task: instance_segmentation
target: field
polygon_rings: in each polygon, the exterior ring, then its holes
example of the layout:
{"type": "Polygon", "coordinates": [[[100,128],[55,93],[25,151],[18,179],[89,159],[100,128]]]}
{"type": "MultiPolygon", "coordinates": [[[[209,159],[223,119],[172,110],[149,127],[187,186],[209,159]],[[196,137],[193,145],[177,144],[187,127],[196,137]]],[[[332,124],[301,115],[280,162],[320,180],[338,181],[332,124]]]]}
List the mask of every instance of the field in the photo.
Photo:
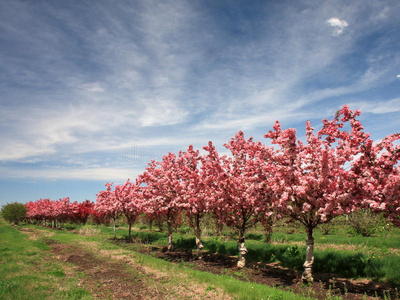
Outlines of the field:
{"type": "Polygon", "coordinates": [[[133,241],[127,239],[127,227],[123,224],[117,228],[117,240],[112,239],[112,227],[101,225],[85,225],[65,224],[64,229],[55,229],[29,224],[14,226],[0,220],[0,273],[0,299],[399,299],[400,271],[400,231],[395,228],[382,228],[369,237],[349,234],[349,228],[342,224],[331,226],[330,233],[317,231],[315,235],[316,245],[315,262],[313,267],[315,283],[305,286],[299,280],[305,255],[304,235],[295,224],[277,224],[270,243],[265,243],[263,231],[259,228],[248,231],[246,245],[249,250],[247,256],[248,266],[243,269],[236,269],[237,249],[234,233],[227,230],[222,231],[222,235],[217,237],[209,225],[204,231],[204,260],[196,260],[194,236],[188,226],[179,227],[174,235],[175,251],[166,252],[167,236],[156,227],[151,232],[145,223],[133,228],[133,241]]]}

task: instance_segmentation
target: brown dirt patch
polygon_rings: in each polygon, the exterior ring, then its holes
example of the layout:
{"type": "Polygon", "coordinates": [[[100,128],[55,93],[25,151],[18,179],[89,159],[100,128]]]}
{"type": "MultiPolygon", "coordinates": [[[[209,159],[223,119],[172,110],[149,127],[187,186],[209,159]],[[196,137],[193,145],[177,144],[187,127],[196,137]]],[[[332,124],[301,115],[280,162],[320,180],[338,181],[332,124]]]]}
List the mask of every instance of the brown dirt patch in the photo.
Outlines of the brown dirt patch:
{"type": "Polygon", "coordinates": [[[132,272],[127,271],[124,264],[120,262],[111,262],[96,258],[94,255],[80,247],[76,246],[54,243],[50,243],[51,251],[55,254],[57,258],[65,262],[71,263],[78,274],[81,274],[80,283],[92,292],[93,296],[97,299],[160,299],[164,298],[162,292],[148,289],[142,282],[142,275],[140,271],[132,272]]]}
{"type": "MultiPolygon", "coordinates": [[[[160,299],[170,299],[211,300],[229,300],[232,298],[221,290],[223,289],[212,287],[212,289],[207,285],[189,280],[186,274],[177,272],[171,272],[170,270],[162,271],[155,269],[153,269],[145,265],[139,265],[129,254],[127,250],[120,249],[106,250],[103,249],[98,252],[102,257],[108,257],[122,262],[123,264],[128,265],[140,270],[144,273],[150,276],[155,283],[163,283],[175,281],[178,281],[178,284],[169,284],[166,290],[168,291],[168,295],[160,299]]],[[[94,246],[95,242],[83,242],[84,245],[89,245],[94,246]]],[[[157,284],[154,284],[153,288],[157,288],[157,284]]]]}

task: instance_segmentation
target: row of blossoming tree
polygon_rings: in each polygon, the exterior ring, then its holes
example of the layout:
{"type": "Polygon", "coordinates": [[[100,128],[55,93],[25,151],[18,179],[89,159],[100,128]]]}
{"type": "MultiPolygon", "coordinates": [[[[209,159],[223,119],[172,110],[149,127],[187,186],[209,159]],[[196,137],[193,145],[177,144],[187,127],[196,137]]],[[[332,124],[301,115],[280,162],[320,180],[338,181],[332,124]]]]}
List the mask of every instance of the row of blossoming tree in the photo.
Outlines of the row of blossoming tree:
{"type": "Polygon", "coordinates": [[[312,267],[314,259],[314,230],[318,225],[329,222],[335,217],[368,207],[377,212],[383,212],[386,217],[400,227],[400,172],[399,168],[400,146],[393,143],[400,138],[400,134],[389,135],[379,143],[374,143],[357,118],[361,111],[351,111],[346,105],[337,112],[332,121],[324,120],[321,130],[315,133],[309,121],[306,122],[306,142],[301,141],[297,138],[295,129],[282,130],[280,123],[276,122],[272,130],[265,135],[276,148],[267,146],[252,139],[245,139],[243,132],[239,132],[224,146],[231,151],[231,155],[219,155],[211,141],[204,149],[206,154],[201,154],[190,145],[187,151],[181,151],[177,154],[169,153],[159,162],[151,161],[145,171],[133,183],[129,180],[124,184],[113,187],[107,182],[107,189],[97,195],[96,210],[102,213],[115,221],[122,214],[126,217],[131,237],[131,226],[140,214],[146,214],[150,219],[164,216],[168,231],[168,250],[172,250],[172,226],[184,212],[194,230],[199,258],[203,247],[201,240],[201,220],[207,214],[211,214],[219,222],[235,228],[238,234],[239,267],[245,266],[245,231],[258,223],[267,225],[271,223],[271,218],[288,217],[302,223],[307,233],[307,246],[303,277],[303,281],[312,281],[312,267]]]}
{"type": "Polygon", "coordinates": [[[45,225],[51,225],[53,227],[61,227],[64,222],[86,223],[90,215],[92,215],[95,221],[100,223],[106,221],[107,217],[102,213],[95,210],[95,203],[88,200],[80,203],[76,202],[70,202],[69,198],[68,197],[57,200],[50,200],[49,198],[36,200],[37,201],[31,201],[25,204],[27,210],[26,219],[42,223],[45,225]]]}

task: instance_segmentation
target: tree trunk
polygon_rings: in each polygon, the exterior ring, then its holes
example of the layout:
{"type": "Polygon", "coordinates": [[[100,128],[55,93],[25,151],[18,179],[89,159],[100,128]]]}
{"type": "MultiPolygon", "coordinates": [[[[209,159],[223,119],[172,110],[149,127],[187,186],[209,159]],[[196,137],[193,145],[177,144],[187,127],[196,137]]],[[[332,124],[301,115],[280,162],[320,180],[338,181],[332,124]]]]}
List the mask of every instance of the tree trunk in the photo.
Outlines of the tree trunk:
{"type": "Polygon", "coordinates": [[[305,269],[302,275],[302,281],[305,283],[313,282],[312,271],[312,267],[314,260],[314,245],[313,230],[312,226],[307,229],[307,238],[306,245],[307,243],[306,256],[306,260],[303,266],[304,266],[305,269]]]}
{"type": "Polygon", "coordinates": [[[163,221],[161,216],[158,216],[156,220],[156,225],[158,226],[159,230],[159,232],[163,232],[164,227],[163,225],[163,221]]]}
{"type": "Polygon", "coordinates": [[[237,243],[238,245],[239,255],[239,259],[237,265],[238,268],[242,268],[245,267],[246,262],[245,257],[248,251],[246,247],[245,246],[245,231],[243,228],[239,230],[239,235],[237,243]]]}
{"type": "Polygon", "coordinates": [[[201,241],[201,233],[200,222],[201,218],[199,214],[196,214],[195,217],[195,233],[196,241],[197,253],[197,257],[198,259],[202,259],[202,250],[204,246],[203,245],[201,241]]]}
{"type": "Polygon", "coordinates": [[[114,218],[113,221],[113,227],[114,239],[116,239],[116,218],[114,218]]]}
{"type": "Polygon", "coordinates": [[[265,242],[270,244],[272,236],[273,232],[273,217],[271,216],[270,218],[269,216],[263,225],[265,232],[265,242]]]}
{"type": "Polygon", "coordinates": [[[168,248],[167,246],[168,251],[172,251],[173,249],[172,237],[172,233],[173,229],[172,222],[169,216],[167,216],[167,221],[166,219],[167,224],[168,238],[168,248]]]}
{"type": "Polygon", "coordinates": [[[132,223],[128,223],[128,232],[129,240],[131,240],[131,233],[132,223]]]}
{"type": "Polygon", "coordinates": [[[52,228],[54,228],[54,220],[52,220],[52,228]]]}
{"type": "Polygon", "coordinates": [[[224,223],[220,222],[220,221],[216,216],[215,218],[215,226],[216,236],[219,237],[221,236],[224,225],[224,223]]]}
{"type": "Polygon", "coordinates": [[[153,221],[151,218],[149,221],[149,229],[151,233],[153,231],[152,227],[153,225],[153,221]]]}

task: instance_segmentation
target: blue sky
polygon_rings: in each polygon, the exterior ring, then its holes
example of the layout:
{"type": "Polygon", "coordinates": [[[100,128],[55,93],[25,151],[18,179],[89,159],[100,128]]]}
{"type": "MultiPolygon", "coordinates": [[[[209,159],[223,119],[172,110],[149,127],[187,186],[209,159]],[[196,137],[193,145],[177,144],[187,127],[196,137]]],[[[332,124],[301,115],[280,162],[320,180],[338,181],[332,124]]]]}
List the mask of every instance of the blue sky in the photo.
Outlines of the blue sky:
{"type": "Polygon", "coordinates": [[[169,151],[185,150],[190,143],[199,149],[211,139],[222,152],[226,152],[222,145],[240,129],[248,136],[267,142],[263,137],[276,120],[280,120],[284,128],[297,128],[299,136],[304,136],[304,122],[309,119],[319,129],[322,118],[330,118],[344,103],[362,111],[361,121],[376,140],[400,130],[400,4],[399,0],[341,1],[116,1],[32,1],[2,0],[0,7],[0,205],[14,201],[24,202],[49,197],[53,199],[69,196],[72,201],[95,200],[96,193],[103,189],[106,182],[122,183],[128,178],[134,179],[142,172],[150,159],[158,160],[169,151]]]}

